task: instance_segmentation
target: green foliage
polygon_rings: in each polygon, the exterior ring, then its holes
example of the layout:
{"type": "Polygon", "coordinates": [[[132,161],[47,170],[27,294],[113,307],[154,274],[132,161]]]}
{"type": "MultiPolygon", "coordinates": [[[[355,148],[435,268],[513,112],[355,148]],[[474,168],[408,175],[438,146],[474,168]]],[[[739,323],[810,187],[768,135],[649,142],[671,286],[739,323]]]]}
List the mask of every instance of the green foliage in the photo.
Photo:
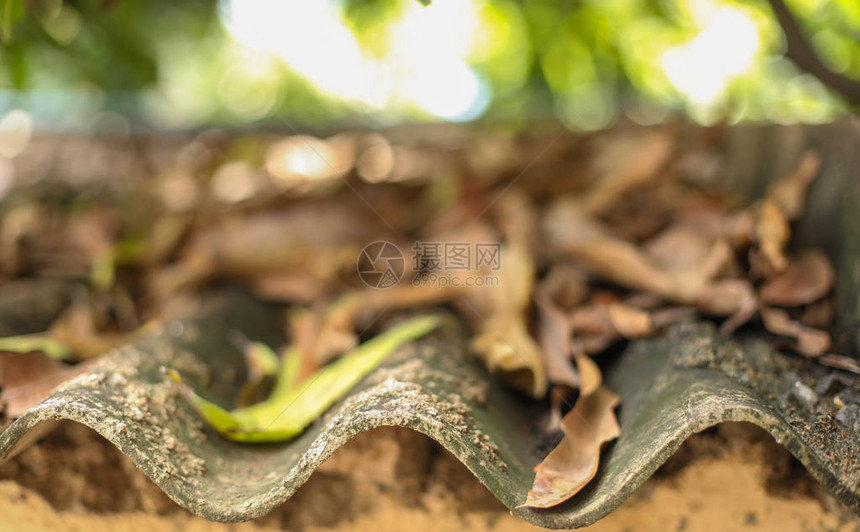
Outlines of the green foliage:
{"type": "Polygon", "coordinates": [[[0,37],[5,43],[11,40],[13,28],[23,17],[25,12],[24,5],[24,0],[0,0],[0,7],[2,15],[2,21],[0,21],[0,37]]]}
{"type": "MultiPolygon", "coordinates": [[[[558,117],[571,126],[584,129],[606,126],[623,114],[642,123],[661,121],[673,113],[704,122],[727,120],[825,121],[849,110],[844,101],[784,57],[783,35],[765,0],[600,0],[525,2],[521,0],[463,0],[459,3],[473,7],[478,23],[464,59],[485,88],[489,102],[483,115],[495,121],[558,117]],[[758,42],[753,50],[732,52],[738,41],[732,32],[714,33],[726,43],[710,56],[702,55],[703,39],[721,16],[743,17],[758,42]],[[734,57],[741,66],[722,76],[711,76],[734,57]],[[670,58],[680,61],[672,71],[670,58]]],[[[24,18],[25,0],[1,0],[0,88],[15,89],[6,105],[36,109],[49,120],[78,111],[78,125],[106,111],[119,112],[133,120],[164,127],[194,127],[209,124],[279,123],[280,119],[311,125],[360,122],[383,123],[434,118],[401,94],[393,94],[381,105],[353,100],[307,76],[268,44],[260,48],[237,42],[226,21],[227,6],[250,5],[236,0],[141,1],[57,0],[30,3],[32,13],[24,18]],[[53,107],[29,96],[57,90],[68,102],[52,102],[53,107]]],[[[452,4],[441,0],[417,9],[416,0],[345,0],[326,4],[353,37],[367,63],[382,64],[414,47],[393,30],[407,17],[433,19],[436,11],[452,4]]],[[[826,65],[845,76],[860,79],[860,3],[853,0],[785,0],[826,65]]],[[[424,38],[442,59],[461,34],[442,25],[424,38]]],[[[291,44],[290,52],[331,46],[331,36],[311,32],[306,45],[291,44]]],[[[426,55],[394,66],[419,73],[432,66],[426,55]]],[[[350,72],[354,60],[325,65],[327,76],[350,72]]],[[[439,74],[426,92],[444,91],[450,82],[439,74]]],[[[413,92],[429,81],[418,76],[413,92]]],[[[341,82],[347,89],[363,81],[341,82]]],[[[382,90],[384,83],[372,83],[370,88],[382,90]]]]}
{"type": "Polygon", "coordinates": [[[4,337],[0,339],[0,353],[15,353],[22,354],[34,352],[42,352],[49,357],[56,360],[68,360],[72,357],[69,349],[66,345],[47,336],[43,335],[24,335],[22,336],[4,337]]]}

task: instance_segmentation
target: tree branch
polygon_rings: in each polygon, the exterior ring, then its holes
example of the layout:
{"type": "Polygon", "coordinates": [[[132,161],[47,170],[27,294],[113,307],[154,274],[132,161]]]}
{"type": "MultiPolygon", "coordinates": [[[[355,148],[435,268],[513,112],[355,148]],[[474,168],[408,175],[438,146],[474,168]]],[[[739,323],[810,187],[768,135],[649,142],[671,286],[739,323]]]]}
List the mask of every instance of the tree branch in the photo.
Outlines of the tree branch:
{"type": "Polygon", "coordinates": [[[785,56],[803,70],[814,76],[822,82],[840,94],[853,106],[860,106],[860,82],[833,71],[823,63],[803,33],[797,21],[783,0],[768,0],[771,7],[786,37],[787,47],[785,56]]]}

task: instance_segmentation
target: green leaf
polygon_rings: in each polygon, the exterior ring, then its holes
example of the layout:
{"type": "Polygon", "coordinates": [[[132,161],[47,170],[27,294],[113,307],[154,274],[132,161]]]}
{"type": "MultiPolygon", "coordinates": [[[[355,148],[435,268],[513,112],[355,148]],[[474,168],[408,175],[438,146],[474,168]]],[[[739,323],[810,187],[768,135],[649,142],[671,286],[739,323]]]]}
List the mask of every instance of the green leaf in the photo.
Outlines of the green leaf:
{"type": "Polygon", "coordinates": [[[116,275],[114,257],[113,252],[108,251],[100,254],[95,258],[92,264],[90,272],[90,280],[96,290],[102,292],[110,290],[114,284],[116,275]]]}
{"type": "Polygon", "coordinates": [[[277,397],[282,395],[293,389],[296,385],[301,359],[301,354],[298,348],[291,346],[284,352],[283,359],[277,372],[277,379],[272,393],[272,397],[277,397]]]}
{"type": "Polygon", "coordinates": [[[21,336],[16,336],[0,338],[0,352],[15,353],[20,353],[43,352],[49,357],[56,360],[71,360],[71,351],[67,346],[58,341],[43,335],[23,335],[21,336]]]}
{"type": "Polygon", "coordinates": [[[206,421],[228,439],[245,442],[273,442],[284,441],[294,438],[377,366],[392,352],[404,343],[420,338],[439,326],[439,318],[435,316],[425,316],[409,320],[364,343],[334,362],[322,368],[297,385],[295,381],[299,360],[298,349],[288,349],[282,362],[274,392],[268,399],[254,405],[229,411],[201,397],[183,383],[179,374],[173,370],[165,368],[165,373],[181,386],[183,395],[206,421]]]}
{"type": "Polygon", "coordinates": [[[278,356],[270,347],[263,343],[259,342],[250,342],[246,349],[245,355],[249,364],[253,364],[257,372],[263,377],[269,377],[277,375],[279,367],[279,360],[278,356]]]}
{"type": "Polygon", "coordinates": [[[5,42],[11,41],[13,26],[23,18],[25,11],[24,0],[0,0],[0,4],[2,20],[0,20],[0,38],[5,42]]]}

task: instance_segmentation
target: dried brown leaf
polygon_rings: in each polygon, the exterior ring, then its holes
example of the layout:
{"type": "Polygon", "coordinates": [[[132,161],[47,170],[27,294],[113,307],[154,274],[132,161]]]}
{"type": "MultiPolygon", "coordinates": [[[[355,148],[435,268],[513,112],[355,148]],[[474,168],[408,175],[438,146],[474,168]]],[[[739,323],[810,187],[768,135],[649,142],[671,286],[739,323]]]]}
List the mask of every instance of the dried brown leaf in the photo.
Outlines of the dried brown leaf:
{"type": "Polygon", "coordinates": [[[764,198],[751,209],[754,217],[753,234],[757,247],[750,256],[753,276],[767,278],[784,270],[788,265],[788,260],[785,254],[785,247],[791,235],[790,222],[801,216],[805,203],[805,196],[809,185],[816,176],[820,165],[820,158],[812,151],[806,153],[793,171],[777,180],[772,184],[764,198]]]}
{"type": "Polygon", "coordinates": [[[592,234],[571,238],[579,229],[572,227],[573,232],[558,239],[550,237],[550,241],[554,243],[573,258],[579,261],[595,274],[623,286],[655,294],[674,297],[681,288],[674,278],[666,274],[655,265],[631,243],[603,234],[592,234]]]}
{"type": "Polygon", "coordinates": [[[845,356],[829,353],[827,353],[815,359],[820,363],[827,366],[851,372],[860,375],[860,362],[853,358],[845,356]]]}
{"type": "MultiPolygon", "coordinates": [[[[759,309],[759,302],[750,291],[749,295],[742,296],[735,311],[726,319],[720,327],[720,333],[726,335],[730,334],[749,321],[755,316],[759,309]]],[[[742,283],[746,283],[746,281],[739,281],[742,283]]]]}
{"type": "Polygon", "coordinates": [[[653,132],[644,137],[636,140],[631,149],[627,148],[617,155],[621,156],[622,164],[617,164],[608,174],[604,175],[595,187],[589,191],[584,200],[585,211],[594,214],[604,212],[614,204],[627,192],[644,185],[658,176],[658,172],[668,159],[674,146],[673,138],[664,132],[653,132]]]}
{"type": "Polygon", "coordinates": [[[696,319],[698,313],[696,309],[689,307],[670,307],[656,310],[650,313],[651,324],[655,329],[660,330],[674,323],[696,319]]]}
{"type": "Polygon", "coordinates": [[[644,244],[643,251],[655,265],[666,271],[684,271],[699,267],[709,255],[713,246],[713,239],[691,227],[680,225],[674,225],[664,230],[644,244]]]}
{"type": "Polygon", "coordinates": [[[630,339],[651,336],[656,332],[652,324],[651,319],[648,313],[639,309],[618,303],[612,303],[607,308],[610,322],[617,333],[622,337],[630,339]]]}
{"type": "Polygon", "coordinates": [[[791,318],[788,312],[784,310],[770,307],[762,307],[761,312],[762,320],[766,329],[775,334],[792,338],[796,342],[791,346],[800,353],[806,356],[815,357],[822,355],[830,348],[831,342],[830,336],[827,332],[805,326],[791,318]]]}
{"type": "Polygon", "coordinates": [[[547,240],[553,248],[574,258],[598,276],[627,288],[653,294],[678,303],[694,305],[712,314],[727,315],[736,312],[752,290],[737,286],[728,287],[719,281],[707,282],[731,261],[732,252],[727,243],[721,240],[715,242],[699,267],[688,270],[681,274],[665,270],[653,262],[643,251],[633,244],[609,235],[600,224],[583,213],[581,207],[575,202],[564,200],[555,204],[546,215],[544,228],[547,240]]]}
{"type": "Polygon", "coordinates": [[[580,380],[580,394],[584,396],[589,396],[596,392],[602,384],[602,373],[596,363],[588,356],[584,354],[575,354],[574,358],[579,376],[580,380]]]}
{"type": "Polygon", "coordinates": [[[273,301],[308,304],[324,299],[326,294],[326,288],[320,281],[309,276],[286,271],[280,272],[265,273],[255,277],[252,281],[252,288],[255,293],[262,298],[273,301]]]}
{"type": "Polygon", "coordinates": [[[576,388],[580,387],[580,377],[571,363],[572,347],[571,343],[572,327],[568,314],[564,309],[568,309],[577,304],[586,296],[587,290],[584,276],[577,270],[565,265],[558,265],[551,270],[535,292],[535,301],[538,312],[538,337],[549,382],[555,384],[561,384],[576,388]]]}
{"type": "Polygon", "coordinates": [[[580,396],[574,407],[562,420],[563,439],[535,469],[535,480],[522,507],[547,508],[555,506],[567,500],[578,492],[593,479],[597,471],[602,446],[618,437],[620,430],[614,412],[615,407],[619,404],[619,397],[607,388],[601,387],[592,394],[580,396]]]}
{"type": "Polygon", "coordinates": [[[589,355],[598,354],[606,349],[621,337],[613,333],[611,334],[584,334],[576,335],[572,341],[572,345],[575,353],[580,352],[589,355]]]}
{"type": "Polygon", "coordinates": [[[647,242],[643,248],[644,252],[653,263],[662,270],[686,278],[684,283],[691,286],[704,285],[729,268],[734,262],[734,252],[727,240],[706,235],[691,226],[675,225],[665,230],[647,242]]]}
{"type": "Polygon", "coordinates": [[[813,328],[826,329],[830,327],[833,323],[836,312],[835,304],[832,298],[825,298],[804,307],[802,316],[800,321],[805,325],[813,328]]]}
{"type": "Polygon", "coordinates": [[[766,196],[775,202],[789,220],[795,220],[802,214],[805,204],[805,199],[808,187],[817,175],[821,160],[817,153],[808,150],[803,156],[797,166],[793,171],[774,182],[769,189],[766,196]]]}
{"type": "Polygon", "coordinates": [[[790,237],[791,231],[787,217],[775,200],[765,199],[759,203],[756,213],[755,233],[759,251],[769,269],[776,272],[782,272],[788,265],[788,260],[785,254],[784,249],[790,237]]]}
{"type": "Polygon", "coordinates": [[[647,310],[616,301],[596,302],[578,307],[571,315],[570,322],[574,332],[573,341],[574,353],[580,352],[590,354],[598,353],[613,343],[623,338],[630,339],[649,337],[655,335],[664,327],[672,323],[690,318],[696,314],[695,309],[684,307],[651,310],[647,310]]]}
{"type": "Polygon", "coordinates": [[[538,398],[545,396],[547,387],[546,374],[543,364],[540,349],[523,326],[523,322],[511,315],[499,315],[484,321],[485,325],[472,340],[471,345],[476,354],[482,358],[489,369],[503,374],[509,383],[538,398]],[[527,372],[527,379],[521,379],[523,372],[527,372]]]}
{"type": "Polygon", "coordinates": [[[499,286],[489,286],[485,288],[488,304],[487,312],[482,317],[478,332],[471,344],[473,349],[484,361],[490,370],[497,370],[507,373],[513,373],[525,370],[531,374],[530,392],[536,397],[541,397],[546,393],[547,381],[541,350],[527,331],[526,312],[531,302],[534,268],[530,254],[523,246],[503,244],[501,254],[504,269],[499,272],[499,286]]]}
{"type": "Polygon", "coordinates": [[[538,338],[548,381],[553,384],[560,384],[575,388],[580,387],[580,377],[572,365],[570,358],[572,351],[571,341],[572,329],[567,315],[557,307],[547,296],[539,294],[536,297],[536,304],[538,311],[538,338]]]}
{"type": "Polygon", "coordinates": [[[832,288],[835,278],[835,274],[829,260],[825,254],[818,250],[805,250],[792,259],[785,270],[768,280],[759,290],[759,295],[762,300],[767,303],[780,306],[797,306],[811,303],[825,296],[832,288]]]}
{"type": "Polygon", "coordinates": [[[11,417],[19,416],[45,399],[56,386],[78,374],[86,368],[84,364],[70,366],[51,358],[43,353],[37,352],[30,353],[0,353],[0,399],[6,406],[5,414],[11,417]]]}
{"type": "Polygon", "coordinates": [[[741,279],[721,279],[710,283],[700,290],[693,302],[695,306],[710,314],[718,316],[727,316],[749,307],[754,306],[756,302],[755,294],[751,282],[741,279]]]}
{"type": "Polygon", "coordinates": [[[576,336],[591,335],[596,335],[617,337],[617,332],[613,326],[609,316],[608,307],[609,303],[603,302],[592,302],[578,307],[571,313],[570,322],[576,336]]]}
{"type": "Polygon", "coordinates": [[[580,269],[566,263],[554,264],[536,292],[546,294],[555,305],[567,312],[585,300],[588,295],[589,289],[586,276],[580,269]]]}

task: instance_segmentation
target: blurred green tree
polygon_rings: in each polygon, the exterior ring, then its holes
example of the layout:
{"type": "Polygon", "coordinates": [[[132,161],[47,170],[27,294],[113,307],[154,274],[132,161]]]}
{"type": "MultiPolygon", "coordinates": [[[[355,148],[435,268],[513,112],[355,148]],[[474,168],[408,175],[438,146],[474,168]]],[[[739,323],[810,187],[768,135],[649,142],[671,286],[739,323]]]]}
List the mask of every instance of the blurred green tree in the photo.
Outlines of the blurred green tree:
{"type": "Polygon", "coordinates": [[[386,124],[400,121],[486,119],[510,121],[557,116],[572,127],[587,129],[604,127],[622,115],[648,124],[681,115],[706,124],[717,120],[826,121],[860,106],[860,3],[854,0],[521,0],[437,0],[426,8],[413,0],[333,0],[321,3],[269,2],[262,0],[65,0],[0,0],[0,109],[24,108],[42,122],[60,127],[97,127],[106,116],[124,116],[135,124],[169,127],[274,123],[281,119],[309,125],[340,123],[386,124]]]}

